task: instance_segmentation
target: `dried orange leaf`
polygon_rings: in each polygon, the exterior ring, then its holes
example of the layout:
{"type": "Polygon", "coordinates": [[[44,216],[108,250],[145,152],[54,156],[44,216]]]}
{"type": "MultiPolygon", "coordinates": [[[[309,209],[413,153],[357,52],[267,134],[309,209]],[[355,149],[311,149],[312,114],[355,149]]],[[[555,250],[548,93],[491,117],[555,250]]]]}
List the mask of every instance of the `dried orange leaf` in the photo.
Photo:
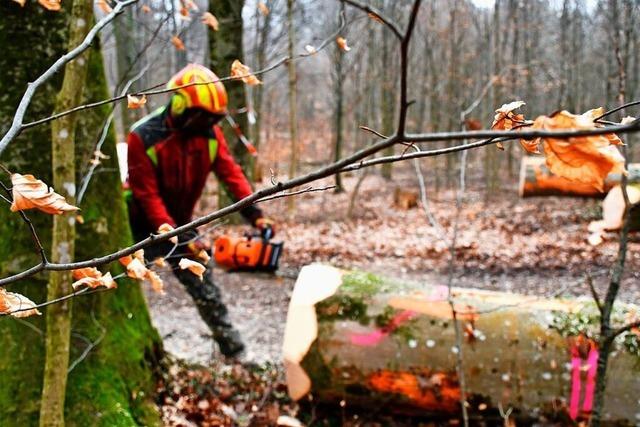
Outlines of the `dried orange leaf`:
{"type": "Polygon", "coordinates": [[[79,210],[80,209],[67,203],[63,196],[56,193],[43,182],[37,179],[32,175],[21,175],[15,172],[11,177],[13,188],[13,202],[10,209],[13,212],[35,208],[49,214],[61,214],[66,212],[79,210]]]}
{"type": "Polygon", "coordinates": [[[46,9],[52,11],[60,11],[61,9],[61,1],[59,0],[38,0],[38,3],[46,9]]]}
{"type": "Polygon", "coordinates": [[[17,293],[8,292],[4,288],[0,288],[0,313],[9,314],[18,318],[28,317],[34,315],[41,315],[34,302],[22,295],[17,293]]]}
{"type": "Polygon", "coordinates": [[[189,10],[184,6],[183,5],[180,9],[180,13],[181,17],[189,19],[189,10]]]}
{"type": "Polygon", "coordinates": [[[152,11],[150,7],[147,5],[143,5],[142,8],[141,8],[144,13],[150,13],[152,11]]]}
{"type": "Polygon", "coordinates": [[[24,7],[25,5],[26,0],[12,0],[15,2],[19,4],[20,4],[21,7],[24,7]]]}
{"type": "Polygon", "coordinates": [[[141,95],[143,96],[139,97],[132,95],[127,95],[128,107],[130,109],[138,109],[145,105],[147,101],[146,95],[141,95]]]}
{"type": "Polygon", "coordinates": [[[205,24],[212,28],[215,32],[219,30],[219,23],[217,19],[214,15],[209,12],[205,12],[202,16],[201,21],[205,24]]]}
{"type": "MultiPolygon", "coordinates": [[[[158,234],[164,234],[174,230],[174,227],[167,223],[163,223],[157,230],[158,234]]],[[[175,244],[179,243],[178,242],[178,238],[179,237],[175,236],[169,239],[169,241],[175,244]]]]}
{"type": "Polygon", "coordinates": [[[248,85],[252,86],[261,84],[262,83],[256,76],[252,74],[250,68],[242,63],[238,60],[234,60],[232,64],[231,71],[231,77],[236,78],[241,80],[248,85]]]}
{"type": "MultiPolygon", "coordinates": [[[[581,136],[562,139],[556,138],[538,138],[539,142],[543,142],[544,152],[546,156],[546,163],[551,172],[567,179],[584,183],[592,186],[600,191],[604,190],[604,180],[609,173],[626,173],[624,166],[625,160],[615,146],[622,143],[615,134],[605,134],[603,135],[581,136]]],[[[541,116],[536,119],[532,128],[551,131],[572,130],[585,130],[597,128],[603,126],[594,122],[594,118],[601,114],[602,109],[595,109],[580,115],[575,115],[563,110],[551,116],[541,116]]]]}
{"type": "Polygon", "coordinates": [[[119,258],[119,262],[124,266],[127,267],[129,264],[133,259],[134,258],[130,255],[129,255],[119,258]]]}
{"type": "Polygon", "coordinates": [[[76,215],[75,220],[76,218],[76,222],[80,224],[84,224],[85,221],[82,215],[76,215]]]}
{"type": "Polygon", "coordinates": [[[504,151],[505,149],[504,145],[501,142],[497,142],[496,144],[496,148],[500,149],[498,150],[504,151]]]}
{"type": "Polygon", "coordinates": [[[106,0],[97,0],[96,3],[101,10],[105,13],[110,13],[112,10],[111,6],[108,4],[106,0]]]}
{"type": "Polygon", "coordinates": [[[134,258],[138,260],[143,264],[145,263],[144,256],[144,249],[140,249],[136,251],[135,251],[133,255],[134,258]]]}
{"type": "Polygon", "coordinates": [[[149,271],[141,261],[137,258],[133,258],[126,267],[127,269],[127,274],[129,277],[142,280],[146,277],[149,271]]]}
{"type": "Polygon", "coordinates": [[[203,280],[203,274],[206,270],[205,266],[195,261],[186,258],[182,258],[179,262],[179,267],[183,270],[187,269],[200,278],[200,280],[203,280]]]}
{"type": "Polygon", "coordinates": [[[197,258],[201,259],[204,263],[205,264],[207,264],[210,260],[210,256],[207,251],[201,249],[197,255],[197,258]]]}
{"type": "Polygon", "coordinates": [[[171,41],[177,50],[183,51],[186,50],[185,46],[181,39],[176,35],[174,35],[171,40],[171,41]]]}
{"type": "Polygon", "coordinates": [[[263,16],[267,16],[270,12],[269,8],[268,8],[264,2],[260,1],[259,1],[257,6],[260,12],[263,16]]]}
{"type": "Polygon", "coordinates": [[[84,278],[98,278],[102,277],[102,273],[98,269],[94,267],[85,267],[87,268],[76,269],[72,271],[72,276],[74,280],[78,280],[84,278]]]}
{"type": "Polygon", "coordinates": [[[18,318],[27,317],[34,315],[40,315],[41,313],[35,308],[36,304],[26,297],[20,294],[6,291],[4,288],[0,288],[0,313],[6,313],[18,318]]]}
{"type": "Polygon", "coordinates": [[[317,49],[313,46],[311,45],[307,45],[306,44],[305,49],[308,53],[312,55],[317,53],[317,49]]]}
{"type": "Polygon", "coordinates": [[[167,265],[165,259],[161,257],[159,258],[157,258],[154,260],[154,264],[159,267],[164,267],[167,265]]]}
{"type": "Polygon", "coordinates": [[[381,23],[383,24],[384,22],[377,14],[373,13],[368,13],[368,17],[373,20],[379,23],[381,23]]]}
{"type": "Polygon", "coordinates": [[[346,51],[344,52],[348,52],[352,49],[348,46],[346,39],[340,36],[341,37],[337,37],[336,42],[341,50],[346,51]]]}
{"type": "Polygon", "coordinates": [[[524,121],[524,116],[515,114],[512,112],[526,104],[522,101],[515,101],[510,103],[502,105],[499,109],[495,110],[496,115],[492,124],[491,129],[500,130],[510,130],[513,128],[514,122],[520,122],[524,121]]]}
{"type": "Polygon", "coordinates": [[[113,279],[110,272],[107,272],[104,276],[96,277],[85,276],[75,281],[72,285],[74,290],[79,288],[86,287],[94,289],[100,287],[104,287],[110,289],[116,288],[117,286],[116,282],[113,279]]]}
{"type": "Polygon", "coordinates": [[[158,274],[154,272],[149,270],[147,275],[147,279],[150,281],[152,288],[155,292],[160,294],[164,294],[164,284],[162,280],[158,274]]]}

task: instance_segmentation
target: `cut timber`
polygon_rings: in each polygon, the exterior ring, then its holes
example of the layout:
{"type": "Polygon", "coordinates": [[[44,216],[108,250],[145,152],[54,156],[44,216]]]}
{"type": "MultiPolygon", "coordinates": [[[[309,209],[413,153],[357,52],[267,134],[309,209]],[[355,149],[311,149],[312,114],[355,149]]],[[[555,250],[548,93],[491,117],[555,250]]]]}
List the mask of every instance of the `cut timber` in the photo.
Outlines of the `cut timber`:
{"type": "MultiPolygon", "coordinates": [[[[459,412],[460,389],[456,367],[457,348],[447,287],[395,282],[369,274],[356,272],[347,273],[329,266],[311,265],[302,269],[293,292],[288,315],[283,348],[289,393],[296,401],[313,392],[314,401],[344,401],[349,405],[427,416],[436,414],[456,416],[459,412]]],[[[587,337],[592,337],[596,323],[597,309],[587,300],[548,299],[472,289],[453,288],[454,305],[463,335],[462,354],[469,410],[473,416],[497,416],[499,407],[513,408],[515,416],[523,418],[545,417],[569,423],[571,407],[579,413],[588,411],[591,398],[584,393],[594,385],[594,352],[587,337]]],[[[639,360],[636,335],[623,337],[633,341],[633,345],[621,343],[609,360],[610,366],[605,412],[606,420],[635,421],[639,410],[637,397],[640,391],[639,360]]],[[[633,316],[638,307],[623,305],[617,307],[619,318],[633,316]]]]}
{"type": "MultiPolygon", "coordinates": [[[[522,158],[520,173],[519,193],[521,197],[552,196],[564,196],[583,197],[604,198],[608,191],[616,185],[619,185],[621,179],[620,174],[611,174],[606,178],[604,192],[599,191],[590,185],[572,181],[552,174],[546,166],[544,157],[536,157],[528,156],[522,158]]],[[[629,183],[636,183],[640,182],[640,163],[629,164],[629,183]]]]}

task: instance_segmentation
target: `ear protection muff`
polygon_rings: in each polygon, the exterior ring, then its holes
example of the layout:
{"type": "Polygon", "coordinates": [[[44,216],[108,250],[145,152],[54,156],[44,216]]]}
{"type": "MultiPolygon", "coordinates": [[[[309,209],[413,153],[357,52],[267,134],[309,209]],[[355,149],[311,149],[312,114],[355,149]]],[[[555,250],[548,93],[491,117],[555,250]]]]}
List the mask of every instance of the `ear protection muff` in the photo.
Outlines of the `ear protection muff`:
{"type": "Polygon", "coordinates": [[[178,116],[183,114],[187,107],[187,100],[184,95],[175,92],[171,99],[171,112],[172,116],[178,116]]]}

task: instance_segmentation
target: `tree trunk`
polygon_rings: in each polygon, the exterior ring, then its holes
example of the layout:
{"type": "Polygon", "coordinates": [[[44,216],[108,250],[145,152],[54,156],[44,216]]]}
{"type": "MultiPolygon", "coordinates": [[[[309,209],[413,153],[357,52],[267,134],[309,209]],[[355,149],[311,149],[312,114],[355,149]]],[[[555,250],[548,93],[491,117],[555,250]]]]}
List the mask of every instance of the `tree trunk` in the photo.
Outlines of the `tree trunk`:
{"type": "MultiPolygon", "coordinates": [[[[68,377],[65,410],[67,426],[158,425],[159,419],[153,400],[155,381],[154,371],[160,349],[160,339],[152,327],[142,292],[138,284],[122,279],[117,290],[79,297],[75,301],[70,357],[78,362],[68,377]],[[89,342],[96,344],[84,359],[79,359],[89,342]]],[[[66,51],[70,3],[59,13],[47,12],[35,2],[28,2],[23,9],[16,2],[0,2],[0,44],[3,48],[0,64],[2,102],[0,106],[0,129],[6,130],[28,81],[32,81],[66,51]]],[[[0,384],[0,426],[34,426],[38,424],[45,358],[44,333],[47,315],[20,321],[10,317],[0,318],[0,369],[3,380],[0,384]]],[[[102,151],[112,157],[104,162],[104,173],[92,181],[81,208],[85,223],[77,226],[75,253],[77,259],[89,259],[129,245],[131,241],[126,212],[121,193],[121,185],[117,170],[114,133],[110,133],[102,151]]],[[[51,152],[51,127],[44,125],[26,131],[12,143],[0,158],[0,162],[13,171],[33,174],[48,183],[52,183],[51,152]]],[[[2,277],[19,272],[39,262],[28,228],[19,217],[5,207],[0,212],[0,273],[2,277]]],[[[75,159],[78,169],[75,182],[86,169],[103,119],[110,112],[108,107],[86,111],[77,116],[75,159]]],[[[83,103],[108,98],[100,52],[97,47],[92,49],[89,61],[89,73],[92,77],[85,86],[83,103]]],[[[26,121],[50,115],[63,77],[59,74],[39,89],[27,114],[26,121]]],[[[47,275],[41,274],[8,286],[8,290],[22,293],[37,302],[45,302],[47,275]]],[[[52,217],[31,210],[29,214],[47,251],[51,253],[52,217]]],[[[115,273],[122,270],[115,264],[111,269],[115,273]]]]}
{"type": "MultiPolygon", "coordinates": [[[[460,410],[460,387],[456,372],[456,345],[453,317],[446,286],[404,283],[362,272],[344,272],[328,266],[312,265],[303,268],[296,282],[288,312],[283,349],[289,395],[297,401],[311,392],[315,401],[344,402],[348,405],[427,417],[434,414],[456,416],[460,410]]],[[[575,326],[580,322],[595,321],[598,310],[584,301],[565,299],[561,300],[466,288],[454,288],[453,294],[456,317],[464,326],[465,334],[463,349],[468,409],[470,413],[492,425],[499,425],[499,408],[513,408],[513,417],[532,420],[545,415],[548,421],[560,425],[573,425],[566,410],[572,403],[586,412],[588,396],[582,396],[592,385],[587,374],[592,354],[578,336],[586,331],[575,326]]],[[[640,376],[628,374],[639,361],[634,348],[616,344],[617,351],[611,355],[611,374],[607,392],[607,410],[612,420],[633,421],[637,410],[637,391],[640,387],[640,376]]],[[[620,304],[617,315],[636,312],[637,306],[620,304]]]]}
{"type": "MultiPolygon", "coordinates": [[[[298,144],[297,111],[297,87],[296,66],[294,61],[290,60],[288,64],[289,84],[289,120],[291,144],[291,152],[289,174],[289,180],[296,176],[298,164],[298,153],[299,149],[298,144]]],[[[295,0],[287,0],[287,17],[288,39],[288,55],[291,59],[294,53],[295,41],[295,32],[293,11],[295,0]]],[[[287,203],[287,212],[289,217],[292,217],[295,207],[295,197],[289,197],[287,203]]]]}
{"type": "MultiPolygon", "coordinates": [[[[243,38],[243,23],[242,12],[244,5],[244,1],[232,0],[221,0],[216,2],[210,1],[209,11],[215,15],[219,21],[219,31],[210,31],[210,50],[211,68],[219,76],[225,76],[230,74],[232,62],[237,59],[244,61],[243,38]]],[[[238,161],[248,179],[252,182],[253,170],[253,159],[243,144],[239,142],[234,130],[225,123],[221,123],[234,158],[238,161]]],[[[228,93],[230,113],[235,114],[234,110],[246,107],[246,92],[244,83],[240,81],[224,83],[228,93]]],[[[219,209],[233,203],[227,189],[220,185],[218,201],[219,209]]],[[[244,134],[248,134],[248,122],[246,114],[236,114],[235,120],[244,134]]],[[[237,213],[226,217],[232,223],[242,223],[242,217],[237,213]]]]}
{"type": "MultiPolygon", "coordinates": [[[[45,356],[43,389],[40,413],[40,426],[64,426],[64,408],[70,347],[71,319],[71,299],[47,308],[46,315],[45,356]]],[[[53,187],[66,190],[65,198],[69,204],[75,204],[75,139],[76,115],[69,115],[53,122],[51,126],[53,187]]],[[[64,111],[80,104],[87,72],[90,50],[66,65],[62,87],[57,97],[55,112],[64,111]]],[[[68,215],[56,215],[53,220],[51,261],[57,263],[73,262],[75,246],[75,221],[68,215]]],[[[82,42],[88,32],[93,16],[93,3],[77,1],[73,3],[70,19],[68,49],[69,51],[82,42]]],[[[73,279],[70,271],[50,273],[46,299],[51,300],[59,298],[71,293],[73,279]]]]}
{"type": "MultiPolygon", "coordinates": [[[[389,34],[385,31],[382,35],[381,70],[380,74],[382,79],[381,86],[382,87],[380,101],[382,112],[382,133],[387,136],[392,135],[394,128],[394,115],[395,107],[394,84],[395,80],[392,64],[392,52],[395,52],[395,45],[389,34]]],[[[388,180],[392,179],[392,163],[384,163],[381,168],[381,173],[384,178],[388,180]]],[[[392,156],[394,153],[394,147],[390,146],[383,151],[383,156],[392,156]]]]}
{"type": "MultiPolygon", "coordinates": [[[[336,45],[334,48],[334,62],[333,79],[335,107],[334,118],[334,134],[335,138],[334,149],[334,161],[339,161],[342,156],[343,143],[344,101],[344,74],[343,70],[344,62],[344,52],[336,45]]],[[[340,193],[344,191],[341,174],[339,173],[335,175],[335,192],[340,193]]],[[[341,3],[337,24],[340,25],[341,17],[345,12],[345,4],[341,3]]]]}

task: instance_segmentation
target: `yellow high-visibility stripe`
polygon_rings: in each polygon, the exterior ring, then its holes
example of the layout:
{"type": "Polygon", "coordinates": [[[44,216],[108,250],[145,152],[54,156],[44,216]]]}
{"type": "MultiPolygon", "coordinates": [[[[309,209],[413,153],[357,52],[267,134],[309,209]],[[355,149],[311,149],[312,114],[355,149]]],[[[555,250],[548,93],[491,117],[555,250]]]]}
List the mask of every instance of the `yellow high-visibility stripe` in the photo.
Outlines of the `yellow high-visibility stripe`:
{"type": "Polygon", "coordinates": [[[218,143],[217,139],[209,139],[209,152],[210,164],[213,164],[217,156],[218,147],[218,143]]]}

